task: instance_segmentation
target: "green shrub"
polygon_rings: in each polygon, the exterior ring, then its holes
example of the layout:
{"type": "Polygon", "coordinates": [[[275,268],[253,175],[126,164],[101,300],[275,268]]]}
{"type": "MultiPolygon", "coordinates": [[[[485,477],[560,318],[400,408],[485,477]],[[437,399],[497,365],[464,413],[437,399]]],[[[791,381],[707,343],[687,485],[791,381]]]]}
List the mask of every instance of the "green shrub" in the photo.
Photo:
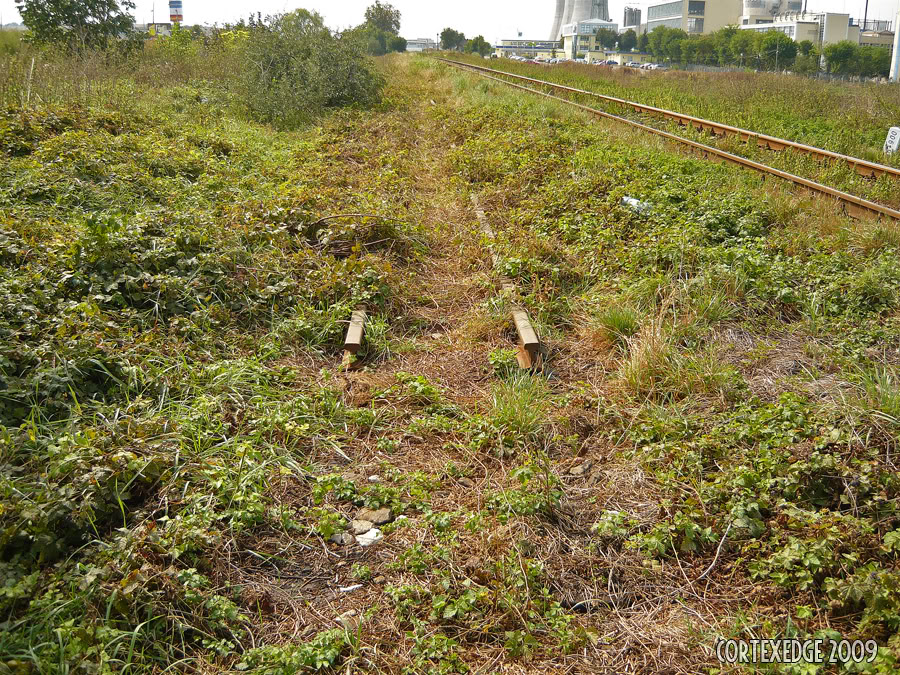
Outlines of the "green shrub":
{"type": "Polygon", "coordinates": [[[252,119],[283,129],[296,128],[312,120],[326,108],[357,104],[366,105],[378,101],[382,84],[381,78],[376,74],[356,40],[336,37],[325,26],[320,15],[297,9],[292,13],[270,17],[266,23],[255,25],[245,51],[247,62],[243,77],[244,102],[252,119]]]}

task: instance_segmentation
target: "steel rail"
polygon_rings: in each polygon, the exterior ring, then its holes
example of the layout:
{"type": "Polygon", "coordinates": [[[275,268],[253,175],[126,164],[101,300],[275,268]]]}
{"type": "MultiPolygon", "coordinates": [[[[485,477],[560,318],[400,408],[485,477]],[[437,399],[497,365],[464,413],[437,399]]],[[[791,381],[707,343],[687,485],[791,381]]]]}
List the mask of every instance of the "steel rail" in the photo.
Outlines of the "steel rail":
{"type": "Polygon", "coordinates": [[[860,175],[876,178],[884,174],[900,179],[900,168],[885,165],[796,142],[672,111],[551,82],[476,65],[442,58],[439,60],[480,71],[498,74],[515,79],[595,98],[633,108],[636,112],[653,114],[703,131],[708,131],[717,136],[739,136],[741,140],[776,151],[780,151],[789,148],[805,154],[812,155],[821,160],[834,160],[847,163],[860,175]]]}
{"type": "Polygon", "coordinates": [[[698,142],[619,116],[571,101],[567,99],[521,85],[480,72],[486,69],[445,59],[438,59],[461,69],[472,69],[480,76],[503,84],[510,87],[522,90],[560,102],[596,116],[617,121],[681,144],[686,145],[706,157],[713,156],[736,165],[752,169],[764,174],[776,176],[808,190],[813,193],[829,196],[842,204],[847,215],[857,218],[865,216],[878,218],[885,217],[900,221],[900,211],[815,182],[810,180],[698,142]]]}

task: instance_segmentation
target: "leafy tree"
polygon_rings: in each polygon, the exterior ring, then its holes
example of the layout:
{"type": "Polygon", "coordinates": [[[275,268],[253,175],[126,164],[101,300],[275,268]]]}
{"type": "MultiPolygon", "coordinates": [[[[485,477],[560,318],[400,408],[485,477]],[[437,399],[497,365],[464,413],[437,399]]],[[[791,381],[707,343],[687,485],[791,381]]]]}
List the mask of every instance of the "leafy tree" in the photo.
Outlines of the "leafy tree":
{"type": "Polygon", "coordinates": [[[619,36],[618,37],[618,50],[625,52],[630,52],[638,46],[638,37],[636,33],[633,29],[629,29],[619,36]]]}
{"type": "Polygon", "coordinates": [[[759,44],[763,64],[766,68],[781,70],[790,67],[793,63],[798,51],[797,45],[790,37],[779,31],[770,31],[763,32],[759,44]]]}
{"type": "Polygon", "coordinates": [[[865,77],[885,77],[889,75],[891,60],[891,50],[885,48],[868,45],[866,46],[858,46],[852,68],[853,74],[865,77]]]}
{"type": "Polygon", "coordinates": [[[469,53],[477,53],[484,57],[489,54],[492,50],[491,46],[481,34],[472,39],[467,41],[465,51],[469,53]]]}
{"type": "Polygon", "coordinates": [[[704,64],[716,63],[718,59],[717,41],[714,35],[705,35],[697,36],[684,42],[682,49],[686,49],[689,44],[692,49],[692,54],[690,58],[686,58],[687,61],[704,64]]]}
{"type": "Polygon", "coordinates": [[[639,52],[646,52],[649,47],[649,35],[646,33],[642,33],[638,36],[637,43],[637,48],[639,52]]]}
{"type": "Polygon", "coordinates": [[[728,48],[732,62],[737,63],[743,66],[751,62],[756,56],[758,52],[757,47],[757,38],[758,34],[752,31],[744,30],[740,30],[730,38],[728,48]]]}
{"type": "Polygon", "coordinates": [[[388,34],[373,27],[367,26],[363,26],[361,31],[365,38],[365,52],[374,56],[380,56],[386,54],[388,50],[387,39],[388,34]]]}
{"type": "Polygon", "coordinates": [[[387,33],[398,36],[401,23],[401,13],[390,4],[382,4],[380,0],[376,0],[374,4],[368,7],[365,12],[365,23],[387,33]]]}
{"type": "Polygon", "coordinates": [[[408,42],[405,38],[398,36],[394,36],[389,39],[387,47],[389,52],[404,52],[407,50],[407,46],[408,42]]]}
{"type": "Polygon", "coordinates": [[[742,32],[735,26],[727,26],[720,29],[713,34],[715,45],[715,49],[717,60],[720,65],[725,65],[731,62],[730,44],[732,39],[737,33],[742,32]]]}
{"type": "Polygon", "coordinates": [[[799,46],[801,52],[795,59],[793,71],[800,74],[811,75],[819,72],[820,68],[820,55],[815,49],[811,49],[807,54],[802,53],[802,42],[799,46]]]}
{"type": "Polygon", "coordinates": [[[75,50],[95,48],[105,48],[122,37],[133,33],[134,18],[126,12],[135,8],[134,0],[67,0],[18,0],[16,6],[24,22],[29,29],[28,39],[39,44],[59,44],[75,50]]]}
{"type": "Polygon", "coordinates": [[[464,34],[453,29],[449,28],[445,28],[441,33],[441,46],[443,49],[454,50],[460,50],[464,48],[466,44],[466,39],[464,34]]]}
{"type": "Polygon", "coordinates": [[[670,28],[663,26],[659,26],[652,31],[649,35],[648,47],[656,59],[661,60],[668,58],[674,61],[680,61],[682,56],[682,47],[681,43],[689,37],[684,30],[670,28]]]}
{"type": "Polygon", "coordinates": [[[826,45],[823,50],[829,72],[837,74],[851,74],[852,64],[859,45],[847,40],[836,43],[826,45]]]}
{"type": "Polygon", "coordinates": [[[843,41],[835,44],[827,45],[823,50],[829,71],[836,74],[869,77],[886,76],[889,72],[891,55],[890,50],[878,47],[868,46],[860,46],[850,41],[843,41]]]}
{"type": "Polygon", "coordinates": [[[798,47],[799,53],[804,56],[808,56],[814,51],[815,47],[814,43],[809,40],[804,40],[798,43],[798,47]]]}
{"type": "Polygon", "coordinates": [[[608,29],[602,28],[597,31],[596,38],[597,42],[605,49],[615,49],[618,39],[617,33],[608,29]]]}
{"type": "Polygon", "coordinates": [[[398,35],[401,19],[401,13],[389,4],[383,4],[377,0],[365,11],[365,23],[347,32],[347,36],[352,38],[358,43],[363,45],[366,53],[376,56],[380,56],[390,52],[406,52],[407,41],[398,35]]]}

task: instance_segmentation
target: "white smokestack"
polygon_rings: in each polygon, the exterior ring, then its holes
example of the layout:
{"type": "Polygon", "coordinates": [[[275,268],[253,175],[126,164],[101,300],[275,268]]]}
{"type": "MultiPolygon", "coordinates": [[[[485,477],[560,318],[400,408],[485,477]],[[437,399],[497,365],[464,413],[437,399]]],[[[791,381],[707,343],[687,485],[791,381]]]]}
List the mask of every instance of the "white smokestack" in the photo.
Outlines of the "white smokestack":
{"type": "Polygon", "coordinates": [[[895,36],[893,50],[893,59],[891,71],[891,82],[900,82],[900,10],[898,12],[894,27],[895,36]]]}

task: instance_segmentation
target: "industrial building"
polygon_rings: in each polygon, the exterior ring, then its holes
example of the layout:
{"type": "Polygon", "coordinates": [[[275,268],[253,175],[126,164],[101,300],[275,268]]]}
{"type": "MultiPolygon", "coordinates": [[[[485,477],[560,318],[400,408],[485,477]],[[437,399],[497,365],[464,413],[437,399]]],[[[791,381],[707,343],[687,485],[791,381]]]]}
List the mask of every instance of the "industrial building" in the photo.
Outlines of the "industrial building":
{"type": "Polygon", "coordinates": [[[743,0],[743,12],[738,23],[743,26],[748,25],[771,24],[777,16],[782,14],[802,12],[804,0],[743,0]]]}
{"type": "Polygon", "coordinates": [[[407,39],[407,52],[420,52],[429,49],[437,49],[437,44],[435,40],[428,38],[422,38],[418,39],[407,39]]]}
{"type": "Polygon", "coordinates": [[[863,46],[875,46],[889,49],[893,49],[893,45],[895,40],[895,33],[891,30],[883,30],[879,31],[860,31],[859,44],[863,46]]]}
{"type": "Polygon", "coordinates": [[[556,5],[553,24],[549,40],[560,40],[563,36],[562,30],[565,26],[589,20],[601,20],[610,21],[608,6],[608,0],[556,0],[556,5]]]}
{"type": "MultiPolygon", "coordinates": [[[[648,5],[647,12],[646,31],[650,32],[661,26],[683,30],[689,34],[708,34],[730,25],[738,24],[741,11],[741,0],[676,0],[648,5]]],[[[752,2],[757,0],[746,0],[752,2]]]]}
{"type": "Polygon", "coordinates": [[[562,32],[563,40],[563,49],[566,59],[586,58],[590,61],[600,59],[598,55],[605,52],[607,48],[603,46],[597,36],[598,32],[603,29],[618,33],[618,25],[607,20],[591,19],[563,26],[562,32]]]}
{"type": "Polygon", "coordinates": [[[494,46],[496,56],[501,57],[518,56],[531,59],[544,59],[561,58],[565,56],[558,40],[529,40],[519,39],[500,40],[500,44],[494,46]]]}
{"type": "Polygon", "coordinates": [[[773,30],[782,32],[796,42],[801,42],[807,40],[819,47],[847,40],[860,44],[860,27],[852,21],[849,14],[841,13],[810,13],[796,12],[774,16],[767,23],[743,24],[738,28],[760,32],[764,32],[773,30]]]}
{"type": "Polygon", "coordinates": [[[634,7],[625,7],[624,12],[624,19],[622,28],[623,32],[630,29],[638,33],[643,32],[640,30],[641,26],[642,10],[634,7]]]}

